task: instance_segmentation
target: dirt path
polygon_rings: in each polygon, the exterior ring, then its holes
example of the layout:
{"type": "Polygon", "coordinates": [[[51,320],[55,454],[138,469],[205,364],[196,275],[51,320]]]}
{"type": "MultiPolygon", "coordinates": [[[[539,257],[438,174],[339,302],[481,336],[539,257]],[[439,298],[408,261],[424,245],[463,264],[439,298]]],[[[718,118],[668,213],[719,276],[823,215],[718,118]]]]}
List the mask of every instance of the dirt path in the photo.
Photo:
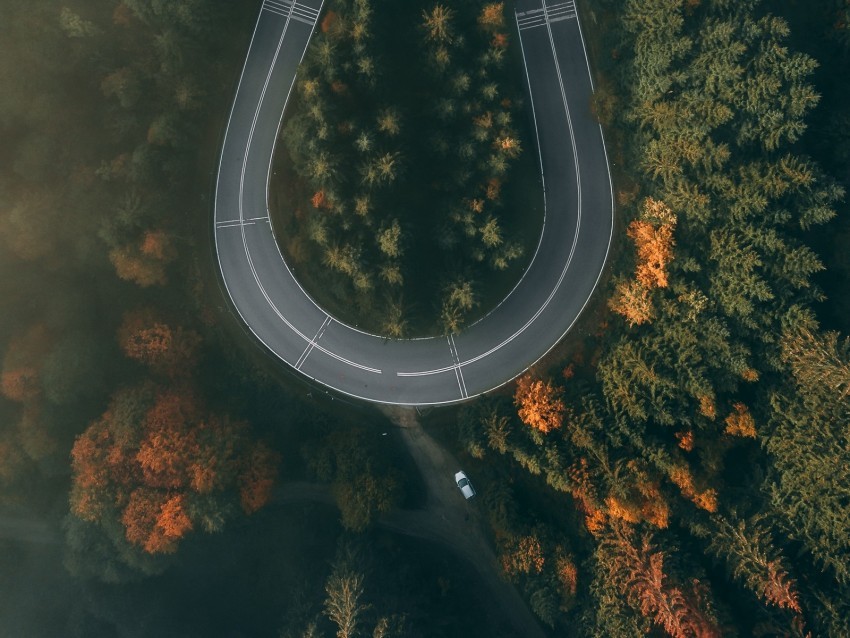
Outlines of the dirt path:
{"type": "Polygon", "coordinates": [[[398,510],[381,519],[381,525],[400,533],[434,541],[450,548],[474,567],[494,598],[494,602],[511,620],[519,636],[534,638],[545,638],[545,633],[515,588],[503,579],[495,556],[483,531],[484,527],[483,515],[476,502],[465,500],[454,482],[453,476],[462,466],[423,429],[414,410],[400,407],[383,407],[382,411],[400,428],[401,435],[422,475],[427,488],[427,501],[425,510],[398,510]]]}

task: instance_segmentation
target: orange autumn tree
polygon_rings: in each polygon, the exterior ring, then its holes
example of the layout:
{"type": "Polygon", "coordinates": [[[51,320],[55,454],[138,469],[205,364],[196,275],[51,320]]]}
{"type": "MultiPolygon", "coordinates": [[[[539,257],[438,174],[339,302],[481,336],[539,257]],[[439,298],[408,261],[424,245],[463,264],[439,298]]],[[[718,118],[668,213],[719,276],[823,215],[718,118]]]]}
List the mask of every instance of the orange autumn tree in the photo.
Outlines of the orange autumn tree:
{"type": "Polygon", "coordinates": [[[747,438],[757,438],[757,433],[754,419],[746,405],[740,402],[733,403],[733,411],[726,417],[725,421],[726,427],[724,432],[730,435],[747,438]]]}
{"type": "Polygon", "coordinates": [[[626,233],[635,243],[636,256],[635,279],[617,283],[614,297],[609,301],[609,307],[627,320],[630,326],[639,325],[650,321],[653,315],[653,310],[650,292],[656,288],[665,288],[669,285],[667,267],[673,257],[674,240],[673,235],[676,224],[676,215],[662,202],[647,196],[644,202],[638,219],[632,221],[626,233]]]}
{"type": "Polygon", "coordinates": [[[478,22],[481,27],[487,30],[494,30],[503,28],[505,24],[504,11],[504,2],[497,2],[484,5],[478,17],[478,22]]]}
{"type": "Polygon", "coordinates": [[[683,496],[691,501],[699,508],[709,512],[715,512],[717,509],[717,492],[714,488],[700,489],[696,487],[693,475],[688,467],[682,464],[678,464],[671,467],[669,471],[669,478],[680,490],[683,496]]]}
{"type": "Polygon", "coordinates": [[[73,482],[71,496],[71,511],[80,518],[110,528],[116,522],[120,523],[126,541],[150,554],[173,553],[187,533],[198,528],[213,531],[232,508],[229,503],[235,501],[247,514],[256,511],[268,501],[276,474],[278,456],[263,444],[253,440],[248,424],[208,412],[191,386],[160,388],[147,384],[117,392],[106,412],[77,439],[72,450],[73,482]]]}
{"type": "Polygon", "coordinates": [[[665,203],[649,198],[645,199],[640,218],[631,222],[627,234],[635,243],[637,256],[636,279],[647,288],[664,288],[668,286],[667,265],[673,258],[673,233],[676,223],[676,217],[665,203]]]}
{"type": "Polygon", "coordinates": [[[525,424],[543,433],[547,433],[562,426],[566,409],[563,399],[563,391],[550,381],[534,378],[528,373],[518,379],[514,398],[515,404],[518,408],[518,415],[525,424]]]}
{"type": "Polygon", "coordinates": [[[171,327],[148,308],[125,313],[117,334],[119,344],[124,353],[130,358],[145,364],[172,377],[189,370],[194,362],[201,339],[196,332],[178,327],[171,327]]]}

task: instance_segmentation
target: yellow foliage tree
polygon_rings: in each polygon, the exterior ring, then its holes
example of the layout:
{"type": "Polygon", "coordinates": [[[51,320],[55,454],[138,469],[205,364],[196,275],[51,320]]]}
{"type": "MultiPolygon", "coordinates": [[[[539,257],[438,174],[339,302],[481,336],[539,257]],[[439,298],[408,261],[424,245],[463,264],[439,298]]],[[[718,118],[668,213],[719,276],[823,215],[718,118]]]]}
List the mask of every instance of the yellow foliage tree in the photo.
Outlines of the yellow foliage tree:
{"type": "Polygon", "coordinates": [[[755,426],[755,422],[746,405],[742,403],[738,402],[733,405],[733,411],[726,417],[725,421],[726,425],[725,432],[730,435],[748,438],[756,438],[757,434],[755,426]]]}
{"type": "Polygon", "coordinates": [[[515,404],[518,408],[518,415],[525,424],[541,432],[546,433],[561,427],[566,409],[563,401],[561,389],[549,381],[532,378],[530,374],[526,374],[518,379],[515,395],[515,404]]]}
{"type": "Polygon", "coordinates": [[[622,281],[617,285],[615,295],[609,302],[610,309],[624,317],[630,326],[640,325],[648,322],[655,316],[648,288],[639,281],[622,281]]]}
{"type": "Polygon", "coordinates": [[[495,30],[503,27],[505,23],[504,14],[504,2],[488,3],[483,8],[478,18],[478,24],[486,30],[495,30]]]}

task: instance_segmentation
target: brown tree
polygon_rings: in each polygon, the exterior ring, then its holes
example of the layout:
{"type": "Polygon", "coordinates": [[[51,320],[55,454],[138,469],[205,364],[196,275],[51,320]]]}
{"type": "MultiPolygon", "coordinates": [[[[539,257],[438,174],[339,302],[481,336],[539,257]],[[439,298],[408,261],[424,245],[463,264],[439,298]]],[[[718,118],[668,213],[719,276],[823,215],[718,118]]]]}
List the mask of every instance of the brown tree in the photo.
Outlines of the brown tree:
{"type": "Polygon", "coordinates": [[[661,627],[673,638],[719,638],[721,634],[719,628],[701,604],[703,596],[702,585],[695,579],[687,589],[671,584],[668,576],[664,571],[664,554],[654,548],[649,535],[643,535],[636,545],[633,531],[620,525],[613,525],[604,536],[597,549],[597,556],[602,564],[606,566],[610,577],[617,588],[640,613],[661,627]]]}
{"type": "Polygon", "coordinates": [[[143,309],[125,313],[117,334],[120,346],[128,357],[150,366],[154,369],[172,377],[191,372],[201,340],[196,332],[178,327],[174,328],[163,321],[151,309],[143,309]]]}
{"type": "Polygon", "coordinates": [[[175,259],[177,255],[170,238],[163,230],[147,231],[138,241],[114,248],[110,251],[109,256],[119,278],[133,282],[143,287],[166,284],[167,280],[166,269],[167,265],[175,259]]]}
{"type": "Polygon", "coordinates": [[[0,390],[4,396],[14,401],[25,402],[37,397],[41,392],[40,372],[45,359],[53,344],[52,336],[44,325],[38,324],[16,335],[11,339],[4,358],[2,372],[0,376],[0,390]]]}

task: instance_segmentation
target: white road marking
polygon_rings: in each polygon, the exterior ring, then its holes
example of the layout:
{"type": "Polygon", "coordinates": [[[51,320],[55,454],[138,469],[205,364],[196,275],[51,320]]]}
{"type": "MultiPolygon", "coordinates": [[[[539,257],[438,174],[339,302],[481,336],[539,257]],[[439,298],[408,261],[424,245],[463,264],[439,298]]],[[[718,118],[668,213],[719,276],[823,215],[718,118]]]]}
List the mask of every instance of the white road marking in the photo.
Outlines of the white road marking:
{"type": "Polygon", "coordinates": [[[455,357],[454,352],[452,348],[450,337],[446,337],[449,348],[451,358],[454,364],[448,368],[454,371],[460,394],[461,398],[465,398],[464,392],[460,377],[458,372],[458,368],[455,357]]]}
{"type": "Polygon", "coordinates": [[[533,28],[545,26],[553,22],[561,21],[571,19],[577,19],[577,10],[573,1],[551,5],[545,5],[540,9],[536,9],[524,12],[520,12],[516,13],[518,29],[521,31],[533,28]]]}
{"type": "Polygon", "coordinates": [[[320,326],[315,335],[299,358],[294,369],[299,370],[304,363],[323,335],[326,329],[332,320],[330,316],[328,314],[320,326]]]}
{"type": "Polygon", "coordinates": [[[251,225],[255,225],[255,222],[248,222],[240,223],[238,222],[234,224],[222,224],[218,225],[218,228],[231,228],[244,226],[251,225]]]}
{"type": "Polygon", "coordinates": [[[290,0],[265,0],[263,4],[263,10],[264,10],[314,26],[320,11],[313,8],[290,0]]]}
{"type": "Polygon", "coordinates": [[[453,334],[449,334],[449,338],[450,346],[453,351],[453,356],[456,364],[455,369],[462,387],[461,390],[461,394],[463,398],[468,398],[468,392],[466,388],[465,380],[463,376],[461,363],[457,348],[453,334]]]}
{"type": "MultiPolygon", "coordinates": [[[[218,225],[228,224],[235,223],[239,223],[243,220],[236,219],[232,220],[224,220],[216,223],[218,225]]],[[[247,218],[243,221],[255,221],[268,220],[269,218],[267,215],[262,217],[247,218]]]]}

